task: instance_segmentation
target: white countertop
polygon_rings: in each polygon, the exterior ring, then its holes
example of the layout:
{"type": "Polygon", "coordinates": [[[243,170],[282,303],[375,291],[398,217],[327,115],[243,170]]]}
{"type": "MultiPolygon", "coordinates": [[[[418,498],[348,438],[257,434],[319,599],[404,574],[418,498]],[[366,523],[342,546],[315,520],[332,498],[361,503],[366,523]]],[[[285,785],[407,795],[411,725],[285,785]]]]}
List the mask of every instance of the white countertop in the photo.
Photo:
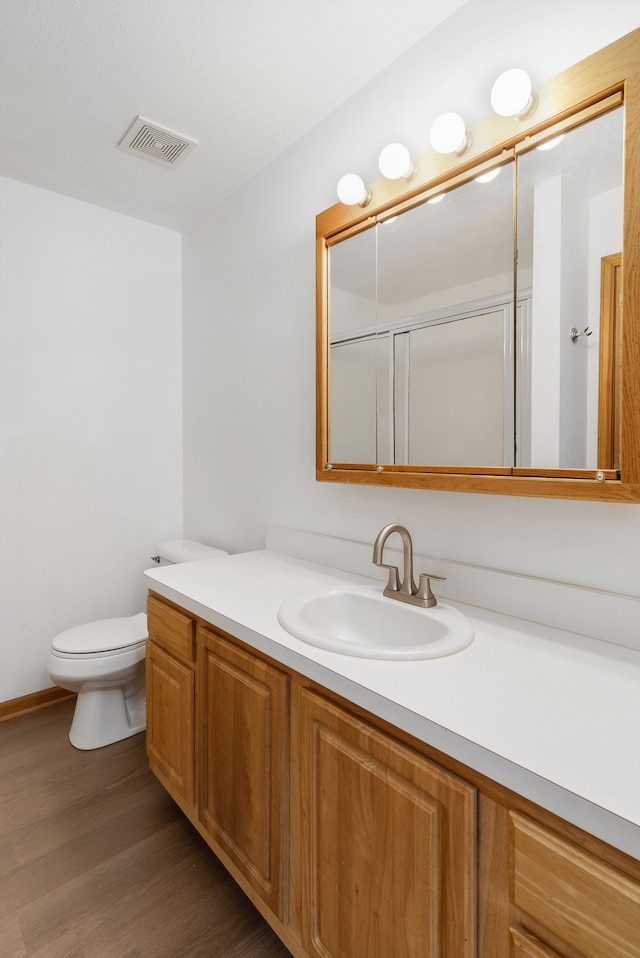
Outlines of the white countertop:
{"type": "Polygon", "coordinates": [[[473,643],[461,652],[439,659],[403,662],[356,658],[316,648],[293,637],[278,623],[277,612],[285,598],[301,590],[350,582],[381,587],[379,582],[273,552],[259,551],[147,570],[149,588],[287,666],[633,856],[640,859],[640,652],[459,603],[452,603],[470,617],[476,632],[473,643]]]}

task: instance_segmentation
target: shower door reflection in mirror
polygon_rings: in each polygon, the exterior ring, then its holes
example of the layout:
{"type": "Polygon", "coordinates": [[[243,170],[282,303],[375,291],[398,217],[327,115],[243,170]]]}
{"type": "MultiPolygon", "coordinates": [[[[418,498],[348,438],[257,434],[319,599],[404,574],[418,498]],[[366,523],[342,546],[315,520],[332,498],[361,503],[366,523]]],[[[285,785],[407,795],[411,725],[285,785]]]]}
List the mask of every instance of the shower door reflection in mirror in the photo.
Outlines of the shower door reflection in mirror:
{"type": "Polygon", "coordinates": [[[372,225],[330,249],[330,457],[333,462],[503,467],[512,465],[514,453],[514,261],[513,238],[514,208],[513,162],[495,168],[495,177],[487,183],[474,180],[391,219],[372,225]]]}

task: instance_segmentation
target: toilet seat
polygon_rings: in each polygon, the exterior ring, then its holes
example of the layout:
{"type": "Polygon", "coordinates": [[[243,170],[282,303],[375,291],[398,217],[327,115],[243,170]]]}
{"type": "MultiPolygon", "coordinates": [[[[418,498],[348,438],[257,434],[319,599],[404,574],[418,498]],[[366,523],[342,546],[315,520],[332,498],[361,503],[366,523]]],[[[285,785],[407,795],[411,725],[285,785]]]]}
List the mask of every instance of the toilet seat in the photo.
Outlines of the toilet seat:
{"type": "Polygon", "coordinates": [[[59,656],[95,658],[107,655],[113,655],[127,651],[144,647],[147,637],[147,618],[144,612],[132,616],[99,620],[68,629],[57,635],[52,642],[52,654],[59,656]]]}
{"type": "Polygon", "coordinates": [[[98,652],[65,652],[52,649],[50,654],[54,659],[67,660],[85,661],[105,659],[110,657],[121,656],[128,653],[140,651],[144,658],[146,644],[146,640],[133,645],[128,646],[124,646],[118,649],[109,650],[98,652]]]}

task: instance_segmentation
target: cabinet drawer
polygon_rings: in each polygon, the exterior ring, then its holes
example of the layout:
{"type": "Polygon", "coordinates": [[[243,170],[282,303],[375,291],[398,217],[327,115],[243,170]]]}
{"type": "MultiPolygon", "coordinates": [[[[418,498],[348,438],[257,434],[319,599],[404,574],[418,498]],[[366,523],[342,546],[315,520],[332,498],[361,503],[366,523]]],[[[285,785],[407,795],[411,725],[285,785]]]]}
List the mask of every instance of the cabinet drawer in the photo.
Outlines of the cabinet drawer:
{"type": "Polygon", "coordinates": [[[195,658],[195,622],[189,615],[167,604],[151,594],[148,599],[147,615],[148,621],[148,631],[153,640],[177,656],[188,662],[193,662],[195,658]]]}
{"type": "Polygon", "coordinates": [[[518,813],[511,813],[511,896],[513,903],[568,944],[579,950],[588,958],[640,958],[640,884],[545,828],[518,813]]]}

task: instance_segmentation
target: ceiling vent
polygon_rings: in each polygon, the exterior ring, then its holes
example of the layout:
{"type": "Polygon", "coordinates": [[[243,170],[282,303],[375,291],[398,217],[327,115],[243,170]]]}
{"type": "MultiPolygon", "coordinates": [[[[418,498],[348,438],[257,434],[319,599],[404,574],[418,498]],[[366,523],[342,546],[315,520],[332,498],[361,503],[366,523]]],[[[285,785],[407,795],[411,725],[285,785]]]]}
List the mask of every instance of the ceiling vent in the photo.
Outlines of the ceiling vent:
{"type": "Polygon", "coordinates": [[[119,143],[119,148],[127,152],[141,156],[151,161],[166,167],[175,167],[199,142],[138,116],[119,143]]]}

